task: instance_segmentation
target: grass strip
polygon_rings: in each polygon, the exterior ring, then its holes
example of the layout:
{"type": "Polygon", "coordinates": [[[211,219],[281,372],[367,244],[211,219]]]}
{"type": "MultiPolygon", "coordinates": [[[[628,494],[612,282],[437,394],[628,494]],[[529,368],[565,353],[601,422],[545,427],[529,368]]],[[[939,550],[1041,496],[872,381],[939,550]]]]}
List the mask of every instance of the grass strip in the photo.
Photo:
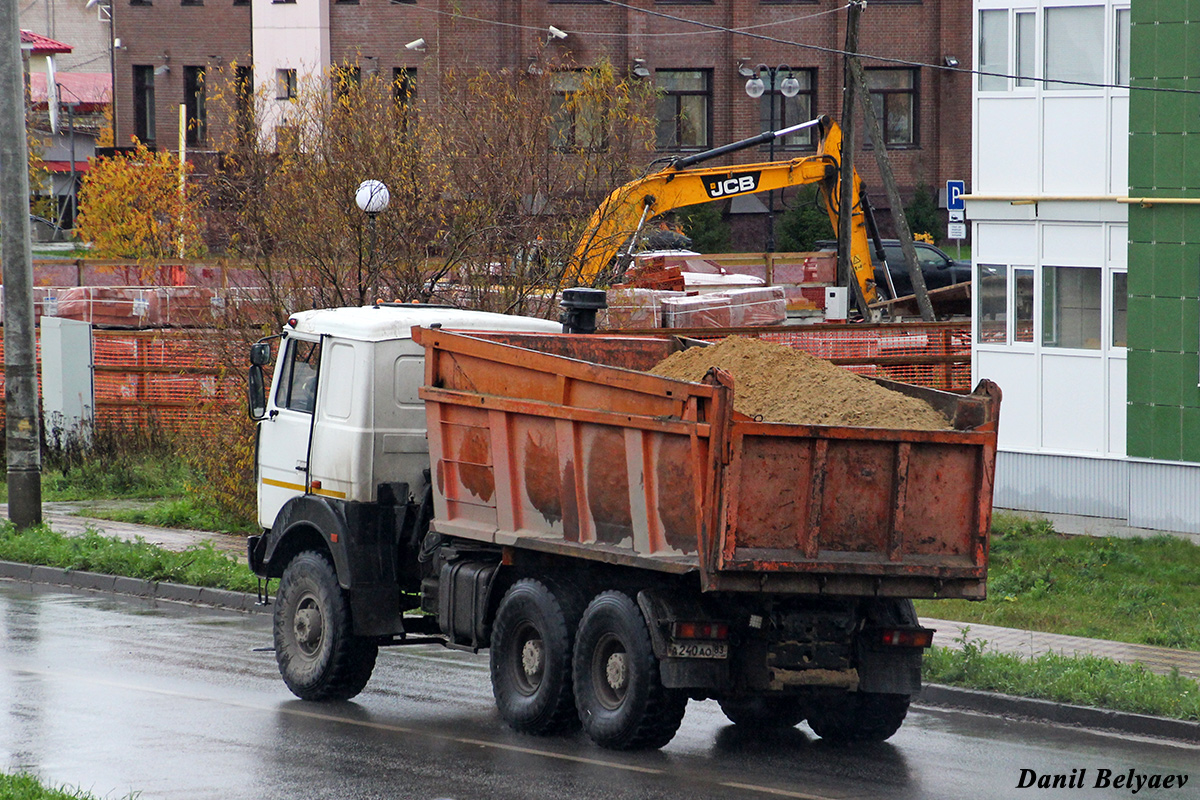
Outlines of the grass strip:
{"type": "Polygon", "coordinates": [[[994,520],[989,561],[988,596],[987,601],[941,600],[917,601],[918,613],[924,616],[1170,648],[1200,650],[1200,546],[1169,535],[1127,539],[1112,537],[1070,536],[1057,533],[1048,521],[997,514],[994,520]]]}
{"type": "MultiPolygon", "coordinates": [[[[0,773],[0,798],[7,800],[96,800],[95,796],[80,789],[72,789],[65,787],[56,789],[46,787],[35,777],[27,773],[11,774],[0,773]]],[[[131,793],[125,798],[135,798],[136,794],[131,793]]]]}
{"type": "Polygon", "coordinates": [[[217,510],[199,503],[191,497],[162,500],[140,508],[101,508],[89,510],[87,516],[114,521],[149,525],[153,526],[238,534],[243,534],[258,530],[258,526],[253,521],[235,520],[217,510]]]}
{"type": "Polygon", "coordinates": [[[192,546],[182,551],[172,551],[138,538],[132,541],[114,539],[90,529],[80,536],[64,536],[43,525],[19,532],[7,521],[0,528],[0,560],[57,567],[63,569],[94,572],[160,582],[167,582],[248,592],[257,591],[257,580],[245,565],[239,564],[232,555],[216,550],[209,542],[192,546]]]}
{"type": "Polygon", "coordinates": [[[1029,659],[1013,654],[988,651],[986,640],[971,639],[968,627],[957,640],[958,648],[935,647],[927,652],[923,662],[923,679],[930,682],[1070,704],[1191,721],[1200,721],[1200,684],[1176,672],[1167,676],[1151,672],[1139,664],[1128,664],[1094,656],[1068,656],[1050,652],[1029,659]]]}

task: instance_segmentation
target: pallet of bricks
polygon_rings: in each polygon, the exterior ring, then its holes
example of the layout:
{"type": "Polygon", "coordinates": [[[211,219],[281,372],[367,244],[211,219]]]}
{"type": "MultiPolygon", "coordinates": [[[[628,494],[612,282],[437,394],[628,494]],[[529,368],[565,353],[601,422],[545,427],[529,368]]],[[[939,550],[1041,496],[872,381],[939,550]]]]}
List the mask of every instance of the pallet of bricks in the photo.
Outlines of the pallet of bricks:
{"type": "Polygon", "coordinates": [[[706,255],[670,253],[638,256],[622,283],[609,290],[607,310],[599,323],[608,329],[730,327],[762,326],[784,324],[789,312],[820,312],[824,303],[824,287],[831,284],[835,271],[834,256],[829,253],[786,253],[706,255]]]}

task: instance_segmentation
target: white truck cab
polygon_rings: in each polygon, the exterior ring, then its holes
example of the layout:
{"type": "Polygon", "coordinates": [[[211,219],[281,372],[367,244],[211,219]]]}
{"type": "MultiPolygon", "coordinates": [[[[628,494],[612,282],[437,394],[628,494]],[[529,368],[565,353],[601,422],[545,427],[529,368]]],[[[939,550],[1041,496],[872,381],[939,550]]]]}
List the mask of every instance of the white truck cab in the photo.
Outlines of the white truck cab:
{"type": "Polygon", "coordinates": [[[356,504],[377,502],[379,486],[406,484],[409,497],[395,498],[399,503],[422,495],[429,466],[424,405],[417,394],[424,378],[424,351],[410,336],[414,326],[497,331],[562,332],[561,324],[547,320],[459,309],[408,304],[312,310],[292,314],[283,332],[272,383],[258,427],[257,493],[259,522],[264,531],[272,528],[287,501],[307,494],[356,504]]]}

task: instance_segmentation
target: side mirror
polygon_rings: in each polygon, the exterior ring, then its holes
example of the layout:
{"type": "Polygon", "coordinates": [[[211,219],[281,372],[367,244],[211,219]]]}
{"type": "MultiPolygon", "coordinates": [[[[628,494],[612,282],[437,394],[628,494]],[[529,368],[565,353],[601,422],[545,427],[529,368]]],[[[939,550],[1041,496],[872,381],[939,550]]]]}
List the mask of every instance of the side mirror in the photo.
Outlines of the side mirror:
{"type": "Polygon", "coordinates": [[[250,361],[252,365],[263,367],[269,363],[271,356],[271,350],[270,343],[265,341],[260,341],[251,345],[250,354],[250,361]]]}
{"type": "MultiPolygon", "coordinates": [[[[248,377],[248,410],[250,418],[257,421],[265,418],[267,404],[264,371],[260,364],[255,363],[250,367],[248,377]]],[[[269,350],[269,346],[264,345],[269,350]]]]}

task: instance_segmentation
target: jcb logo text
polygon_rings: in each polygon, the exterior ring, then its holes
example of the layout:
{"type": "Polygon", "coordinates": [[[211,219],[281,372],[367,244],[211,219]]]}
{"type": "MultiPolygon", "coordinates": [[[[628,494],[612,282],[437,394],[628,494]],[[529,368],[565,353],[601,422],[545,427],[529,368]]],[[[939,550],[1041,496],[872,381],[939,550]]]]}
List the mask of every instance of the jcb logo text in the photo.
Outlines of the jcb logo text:
{"type": "Polygon", "coordinates": [[[714,199],[730,195],[752,192],[757,189],[761,172],[733,173],[725,177],[705,178],[705,186],[708,196],[714,199]]]}

